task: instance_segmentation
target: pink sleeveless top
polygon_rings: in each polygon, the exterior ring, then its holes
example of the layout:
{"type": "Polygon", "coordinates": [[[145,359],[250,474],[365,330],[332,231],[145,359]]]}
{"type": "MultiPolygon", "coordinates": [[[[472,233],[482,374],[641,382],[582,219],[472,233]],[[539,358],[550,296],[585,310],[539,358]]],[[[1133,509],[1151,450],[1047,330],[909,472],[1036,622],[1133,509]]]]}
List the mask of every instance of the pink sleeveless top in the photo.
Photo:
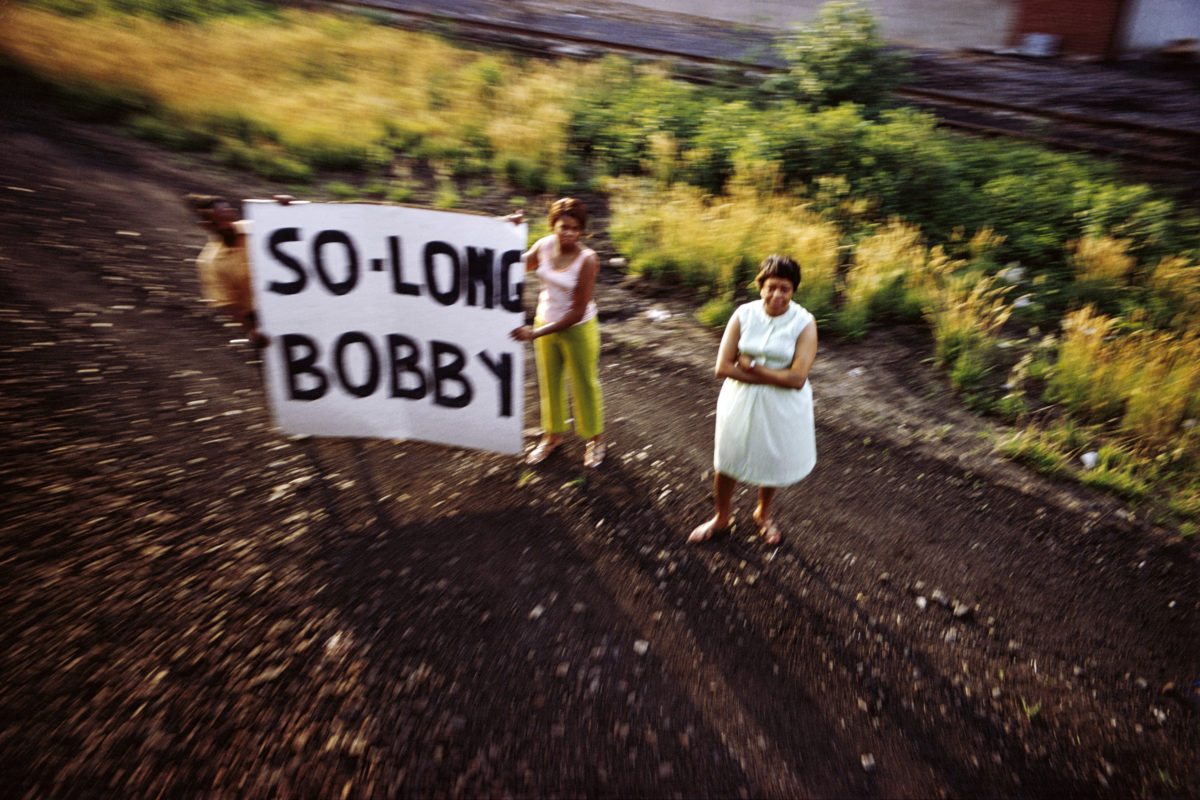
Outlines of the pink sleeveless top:
{"type": "MultiPolygon", "coordinates": [[[[539,240],[535,245],[537,249],[539,263],[536,272],[542,286],[536,311],[536,317],[544,322],[554,322],[565,316],[569,311],[572,305],[574,293],[585,258],[594,251],[585,247],[567,268],[559,270],[553,264],[553,254],[557,248],[556,236],[550,235],[539,240]]],[[[597,315],[597,308],[593,297],[589,303],[579,324],[589,321],[597,315]]]]}

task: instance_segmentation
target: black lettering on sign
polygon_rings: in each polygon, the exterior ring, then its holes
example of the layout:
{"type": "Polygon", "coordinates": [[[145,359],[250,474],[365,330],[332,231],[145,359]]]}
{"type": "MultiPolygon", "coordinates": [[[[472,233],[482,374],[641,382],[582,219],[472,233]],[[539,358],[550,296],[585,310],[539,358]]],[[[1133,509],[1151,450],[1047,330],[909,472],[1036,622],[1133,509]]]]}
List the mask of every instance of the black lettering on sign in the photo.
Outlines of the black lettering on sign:
{"type": "Polygon", "coordinates": [[[304,290],[306,283],[306,275],[302,265],[293,257],[282,251],[280,245],[300,240],[299,228],[280,228],[272,232],[268,241],[269,252],[281,265],[295,273],[294,280],[287,282],[271,281],[268,285],[268,291],[283,295],[292,295],[297,294],[304,290]]]}
{"type": "MultiPolygon", "coordinates": [[[[369,334],[359,331],[349,331],[338,336],[330,350],[330,362],[327,370],[318,367],[322,349],[315,340],[300,332],[279,336],[288,400],[315,401],[327,395],[331,387],[338,386],[355,398],[367,398],[381,389],[383,369],[389,370],[388,384],[384,389],[393,398],[420,400],[432,395],[433,404],[447,408],[464,408],[474,400],[474,385],[465,373],[468,362],[465,352],[453,343],[435,340],[429,342],[429,368],[422,369],[422,343],[404,334],[387,334],[386,352],[380,352],[369,334]]],[[[514,413],[514,357],[512,353],[495,354],[482,350],[476,355],[497,380],[498,415],[511,418],[514,413]]]]}
{"type": "Polygon", "coordinates": [[[504,309],[514,312],[519,312],[523,310],[522,292],[523,288],[524,265],[521,256],[521,252],[517,250],[511,250],[506,252],[501,256],[498,280],[502,295],[501,302],[504,309]],[[520,264],[522,269],[518,271],[518,280],[512,282],[509,277],[514,264],[520,264]]]}
{"type": "Polygon", "coordinates": [[[290,399],[294,400],[311,401],[320,399],[326,393],[328,386],[328,379],[322,371],[314,366],[319,354],[317,344],[307,336],[293,333],[282,336],[283,352],[283,363],[290,399]],[[300,376],[308,376],[309,380],[303,381],[309,384],[308,388],[300,388],[300,376]]]}
{"type": "Polygon", "coordinates": [[[353,290],[357,282],[359,266],[357,252],[351,239],[345,232],[334,230],[327,230],[317,234],[313,244],[313,259],[316,271],[324,286],[334,295],[342,296],[353,290]],[[333,281],[326,270],[323,250],[326,244],[340,243],[346,251],[346,259],[345,263],[346,277],[340,282],[333,281]]]}
{"type": "Polygon", "coordinates": [[[431,344],[431,355],[434,386],[434,404],[450,408],[461,408],[467,406],[471,401],[473,393],[471,383],[461,374],[467,360],[462,350],[453,344],[434,340],[431,344]],[[456,394],[449,394],[443,386],[447,382],[459,384],[461,391],[456,394]],[[450,356],[450,361],[444,361],[443,356],[450,356]]]}
{"type": "Polygon", "coordinates": [[[338,379],[344,388],[355,397],[364,398],[374,393],[379,383],[380,365],[375,349],[369,337],[362,332],[353,331],[342,334],[337,340],[334,350],[334,364],[338,379]],[[366,369],[365,379],[357,385],[353,383],[346,364],[346,351],[352,345],[362,345],[361,350],[364,354],[366,369]]]}
{"type": "Polygon", "coordinates": [[[475,247],[467,247],[467,303],[470,307],[479,305],[477,298],[477,288],[482,284],[484,297],[484,307],[490,309],[494,307],[494,282],[495,278],[493,274],[494,250],[490,249],[479,249],[475,247]]]}
{"type": "Polygon", "coordinates": [[[392,280],[394,293],[404,295],[411,295],[415,296],[420,294],[420,286],[404,281],[401,248],[401,238],[395,235],[387,237],[392,280]]]}
{"type": "Polygon", "coordinates": [[[421,400],[427,393],[427,381],[425,375],[418,367],[420,356],[418,344],[408,336],[393,333],[388,335],[389,359],[391,363],[391,397],[421,400]],[[409,387],[404,385],[406,376],[413,376],[416,385],[409,387]]]}
{"type": "Polygon", "coordinates": [[[451,245],[440,241],[433,241],[426,244],[424,250],[424,259],[425,282],[434,298],[439,303],[446,306],[453,305],[458,299],[461,289],[461,265],[458,253],[451,245]],[[450,286],[445,289],[440,288],[437,278],[437,256],[444,256],[440,261],[449,267],[442,269],[443,274],[448,274],[450,286]]]}
{"type": "Polygon", "coordinates": [[[500,404],[499,415],[503,417],[512,417],[512,399],[513,369],[511,352],[502,354],[498,362],[494,361],[490,353],[486,351],[481,351],[478,356],[497,378],[500,384],[499,389],[500,404]]]}

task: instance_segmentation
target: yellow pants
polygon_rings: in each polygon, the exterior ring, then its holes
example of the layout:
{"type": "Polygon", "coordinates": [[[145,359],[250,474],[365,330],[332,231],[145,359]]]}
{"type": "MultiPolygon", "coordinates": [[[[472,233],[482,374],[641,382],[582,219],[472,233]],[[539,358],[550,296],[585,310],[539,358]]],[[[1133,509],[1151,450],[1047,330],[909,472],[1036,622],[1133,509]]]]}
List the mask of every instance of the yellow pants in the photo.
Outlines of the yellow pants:
{"type": "MultiPolygon", "coordinates": [[[[542,428],[545,433],[561,433],[567,431],[567,392],[566,381],[569,375],[576,430],[582,438],[589,439],[601,433],[604,427],[603,402],[598,377],[600,338],[597,318],[588,321],[559,332],[534,339],[534,349],[539,381],[539,392],[542,428]]],[[[535,327],[545,324],[544,320],[536,319],[535,327]]]]}

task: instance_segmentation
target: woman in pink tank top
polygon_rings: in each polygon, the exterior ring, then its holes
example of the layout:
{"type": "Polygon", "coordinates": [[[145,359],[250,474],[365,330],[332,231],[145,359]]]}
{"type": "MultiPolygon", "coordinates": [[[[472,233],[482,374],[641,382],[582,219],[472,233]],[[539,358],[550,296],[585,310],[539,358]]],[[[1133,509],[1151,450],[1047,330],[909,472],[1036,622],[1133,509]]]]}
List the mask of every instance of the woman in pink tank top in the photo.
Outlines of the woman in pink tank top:
{"type": "Polygon", "coordinates": [[[584,203],[572,198],[562,198],[551,205],[549,218],[552,234],[537,241],[524,255],[526,271],[536,271],[542,287],[533,326],[525,325],[511,332],[511,338],[520,341],[533,341],[539,380],[539,395],[543,436],[526,457],[526,463],[533,465],[544,461],[562,442],[567,426],[567,387],[569,382],[576,431],[586,440],[584,466],[591,468],[598,467],[605,457],[603,402],[598,379],[598,364],[600,345],[596,305],[593,297],[598,267],[596,252],[579,244],[588,218],[584,203]]]}

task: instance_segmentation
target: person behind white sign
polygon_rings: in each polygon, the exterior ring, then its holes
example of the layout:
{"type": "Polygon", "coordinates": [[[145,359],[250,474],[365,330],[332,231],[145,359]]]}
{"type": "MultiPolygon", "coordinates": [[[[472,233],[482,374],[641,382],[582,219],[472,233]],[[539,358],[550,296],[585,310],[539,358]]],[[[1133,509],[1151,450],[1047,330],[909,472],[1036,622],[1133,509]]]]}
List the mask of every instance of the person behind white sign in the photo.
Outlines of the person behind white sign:
{"type": "MultiPolygon", "coordinates": [[[[254,307],[246,239],[249,229],[249,221],[239,219],[237,209],[222,197],[202,194],[189,194],[184,196],[184,201],[195,214],[199,224],[208,233],[209,239],[196,261],[202,292],[206,300],[240,324],[249,341],[256,348],[266,347],[271,341],[258,327],[257,313],[254,307]]],[[[288,195],[276,195],[274,199],[282,205],[288,205],[294,199],[288,195]]]]}
{"type": "Polygon", "coordinates": [[[791,299],[801,279],[799,266],[787,256],[772,255],[763,261],[756,279],[762,299],[739,306],[727,325],[719,349],[714,374],[725,379],[717,402],[714,456],[714,516],[691,531],[688,542],[702,542],[730,527],[732,494],[739,481],[759,486],[758,504],[752,516],[767,544],[776,545],[782,537],[771,515],[771,505],[778,488],[801,481],[815,466],[816,456],[812,391],[808,378],[817,350],[817,331],[813,315],[791,299]]]}
{"type": "Polygon", "coordinates": [[[568,373],[576,431],[586,440],[584,466],[590,468],[599,467],[605,457],[603,401],[598,376],[600,340],[594,291],[598,267],[596,252],[579,244],[588,218],[584,203],[574,198],[562,198],[553,203],[548,214],[552,233],[534,243],[523,257],[527,271],[536,271],[542,286],[533,326],[524,325],[512,331],[510,336],[517,341],[533,341],[539,379],[539,395],[543,436],[526,457],[526,464],[538,465],[561,445],[567,426],[567,381],[568,373]]]}

